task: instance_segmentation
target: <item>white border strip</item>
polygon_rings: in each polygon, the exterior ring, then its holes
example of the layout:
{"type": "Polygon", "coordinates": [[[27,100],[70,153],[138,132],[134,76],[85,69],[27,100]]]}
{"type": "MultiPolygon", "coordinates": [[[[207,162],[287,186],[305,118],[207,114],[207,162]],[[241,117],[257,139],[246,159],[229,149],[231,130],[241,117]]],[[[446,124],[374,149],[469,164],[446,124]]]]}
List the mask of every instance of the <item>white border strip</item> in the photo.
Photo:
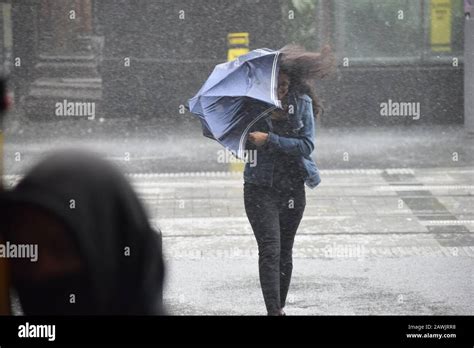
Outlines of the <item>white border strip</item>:
{"type": "Polygon", "coordinates": [[[271,86],[271,98],[274,104],[281,108],[282,107],[281,102],[281,101],[277,99],[276,92],[277,88],[276,83],[277,82],[276,71],[277,67],[278,59],[280,53],[278,50],[275,55],[272,67],[271,86]]]}
{"type": "MultiPolygon", "coordinates": [[[[196,171],[194,172],[142,173],[126,173],[125,176],[133,178],[153,178],[176,177],[218,177],[241,176],[243,172],[235,171],[196,171]]],[[[399,172],[406,171],[407,168],[393,168],[389,169],[338,169],[320,170],[320,174],[329,175],[338,174],[343,175],[352,174],[379,175],[390,170],[390,171],[399,172]]],[[[382,190],[394,191],[407,189],[408,190],[413,190],[419,188],[427,190],[428,189],[457,189],[474,188],[474,185],[426,185],[420,184],[418,185],[386,185],[380,186],[382,190]]],[[[17,180],[23,177],[25,174],[7,174],[2,176],[4,180],[17,180]]],[[[461,170],[458,172],[464,172],[469,173],[469,171],[461,170]]],[[[419,171],[423,171],[427,168],[420,168],[419,171]]],[[[459,171],[451,170],[455,174],[459,171]]],[[[409,170],[414,172],[413,168],[409,170]]]]}

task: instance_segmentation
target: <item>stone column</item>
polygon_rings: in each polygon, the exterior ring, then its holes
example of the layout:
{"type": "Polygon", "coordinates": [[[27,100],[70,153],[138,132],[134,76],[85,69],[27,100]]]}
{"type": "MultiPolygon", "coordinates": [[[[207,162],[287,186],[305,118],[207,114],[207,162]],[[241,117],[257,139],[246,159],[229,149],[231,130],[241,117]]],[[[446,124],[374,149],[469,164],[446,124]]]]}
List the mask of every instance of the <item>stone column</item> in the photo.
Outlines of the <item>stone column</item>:
{"type": "Polygon", "coordinates": [[[26,101],[26,113],[29,118],[44,118],[53,120],[56,116],[55,111],[55,104],[66,100],[72,102],[93,102],[97,104],[101,99],[102,93],[102,82],[98,70],[101,52],[101,40],[93,35],[92,6],[92,0],[40,0],[37,16],[38,58],[34,73],[36,77],[30,86],[26,101]]]}

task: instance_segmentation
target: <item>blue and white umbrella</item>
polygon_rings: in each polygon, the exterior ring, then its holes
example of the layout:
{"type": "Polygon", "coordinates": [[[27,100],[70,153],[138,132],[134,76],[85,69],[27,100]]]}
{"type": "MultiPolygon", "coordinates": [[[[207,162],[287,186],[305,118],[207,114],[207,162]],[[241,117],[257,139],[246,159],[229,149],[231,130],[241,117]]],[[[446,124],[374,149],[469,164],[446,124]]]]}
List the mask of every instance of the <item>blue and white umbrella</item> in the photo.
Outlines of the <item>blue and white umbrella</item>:
{"type": "Polygon", "coordinates": [[[216,140],[236,156],[241,159],[245,159],[245,146],[250,128],[259,120],[268,116],[275,108],[282,108],[281,103],[277,98],[278,76],[278,59],[281,52],[263,48],[254,50],[231,61],[217,65],[207,80],[196,95],[188,101],[190,111],[199,117],[202,125],[204,135],[216,140]]]}

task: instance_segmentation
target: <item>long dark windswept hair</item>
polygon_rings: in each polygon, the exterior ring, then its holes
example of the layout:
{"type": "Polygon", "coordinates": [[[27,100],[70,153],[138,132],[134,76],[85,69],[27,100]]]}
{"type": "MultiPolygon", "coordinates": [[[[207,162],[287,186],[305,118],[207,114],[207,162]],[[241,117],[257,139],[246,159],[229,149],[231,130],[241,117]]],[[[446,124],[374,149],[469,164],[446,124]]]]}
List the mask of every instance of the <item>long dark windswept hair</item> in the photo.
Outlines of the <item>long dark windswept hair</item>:
{"type": "Polygon", "coordinates": [[[336,65],[336,60],[329,45],[324,46],[320,52],[312,52],[306,51],[304,47],[294,44],[288,44],[279,50],[281,54],[280,64],[280,71],[288,75],[290,82],[289,90],[301,94],[307,94],[312,100],[312,104],[314,117],[318,118],[324,111],[322,104],[320,102],[315,89],[315,81],[326,77],[335,71],[336,65]]]}

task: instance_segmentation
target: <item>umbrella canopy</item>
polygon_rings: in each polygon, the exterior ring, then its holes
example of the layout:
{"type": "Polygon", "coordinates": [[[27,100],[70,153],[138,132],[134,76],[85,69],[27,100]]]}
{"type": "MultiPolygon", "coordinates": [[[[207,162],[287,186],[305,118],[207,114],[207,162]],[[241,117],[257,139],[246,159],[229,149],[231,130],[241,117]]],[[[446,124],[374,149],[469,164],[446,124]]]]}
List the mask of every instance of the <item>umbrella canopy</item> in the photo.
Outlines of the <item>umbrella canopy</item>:
{"type": "Polygon", "coordinates": [[[231,61],[217,65],[207,80],[196,95],[188,101],[189,110],[200,118],[204,135],[216,140],[240,159],[245,159],[245,146],[250,128],[260,119],[268,116],[270,112],[276,108],[282,108],[281,103],[277,97],[279,51],[264,48],[254,50],[231,61]]]}

